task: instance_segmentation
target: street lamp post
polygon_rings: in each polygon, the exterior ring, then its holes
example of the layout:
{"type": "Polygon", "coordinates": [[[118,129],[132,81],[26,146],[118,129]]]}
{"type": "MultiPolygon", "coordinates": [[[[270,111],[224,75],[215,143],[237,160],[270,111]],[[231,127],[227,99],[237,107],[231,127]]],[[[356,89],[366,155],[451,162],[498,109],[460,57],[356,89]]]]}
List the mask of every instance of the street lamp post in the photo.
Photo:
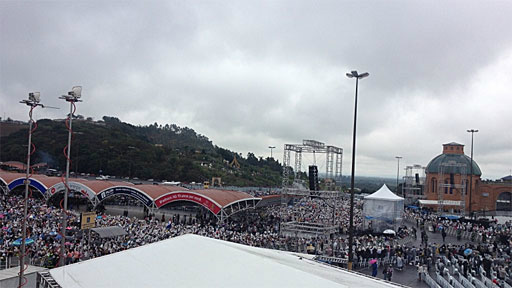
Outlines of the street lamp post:
{"type": "Polygon", "coordinates": [[[71,150],[72,126],[72,121],[73,115],[76,109],[75,103],[80,101],[82,86],[74,86],[70,92],[69,91],[67,95],[63,95],[58,99],[62,99],[70,103],[70,110],[68,118],[69,119],[68,130],[68,140],[66,156],[66,165],[65,186],[63,203],[62,218],[61,237],[60,258],[59,265],[64,267],[65,263],[65,250],[67,218],[67,212],[69,188],[69,177],[71,150]]]}
{"type": "MultiPolygon", "coordinates": [[[[395,157],[397,160],[397,182],[396,180],[397,193],[398,195],[399,183],[399,167],[400,159],[404,158],[400,156],[395,156],[395,157]]],[[[404,196],[403,194],[402,196],[404,196]]]]}
{"type": "Polygon", "coordinates": [[[479,131],[474,129],[470,129],[466,131],[469,133],[471,133],[471,159],[470,176],[470,180],[469,199],[469,211],[471,217],[472,215],[472,186],[473,180],[472,182],[473,174],[473,139],[474,133],[478,132],[479,131]]]}
{"type": "Polygon", "coordinates": [[[349,234],[349,252],[348,269],[350,270],[352,269],[353,253],[353,239],[354,229],[353,225],[354,211],[354,189],[355,163],[356,141],[356,134],[357,112],[358,90],[358,80],[370,76],[367,72],[360,74],[356,71],[351,71],[350,73],[346,73],[346,76],[350,78],[356,78],[355,101],[354,115],[353,132],[352,156],[351,175],[351,184],[350,207],[350,211],[349,234]]]}
{"type": "Polygon", "coordinates": [[[273,158],[272,154],[272,150],[277,147],[273,146],[268,146],[268,147],[270,150],[270,158],[273,158]]]}

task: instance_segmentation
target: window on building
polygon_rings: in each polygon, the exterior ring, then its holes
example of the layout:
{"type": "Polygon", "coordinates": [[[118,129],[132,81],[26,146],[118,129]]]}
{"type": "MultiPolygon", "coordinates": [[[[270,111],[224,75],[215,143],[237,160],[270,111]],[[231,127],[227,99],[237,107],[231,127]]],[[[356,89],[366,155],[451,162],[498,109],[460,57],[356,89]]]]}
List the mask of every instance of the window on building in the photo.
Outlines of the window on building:
{"type": "Polygon", "coordinates": [[[431,181],[431,188],[432,186],[431,192],[433,193],[437,193],[437,180],[436,178],[432,178],[431,181]]]}
{"type": "Polygon", "coordinates": [[[444,187],[445,185],[444,189],[444,193],[447,194],[448,194],[448,190],[449,186],[448,188],[449,181],[447,180],[448,179],[444,180],[444,187]]]}

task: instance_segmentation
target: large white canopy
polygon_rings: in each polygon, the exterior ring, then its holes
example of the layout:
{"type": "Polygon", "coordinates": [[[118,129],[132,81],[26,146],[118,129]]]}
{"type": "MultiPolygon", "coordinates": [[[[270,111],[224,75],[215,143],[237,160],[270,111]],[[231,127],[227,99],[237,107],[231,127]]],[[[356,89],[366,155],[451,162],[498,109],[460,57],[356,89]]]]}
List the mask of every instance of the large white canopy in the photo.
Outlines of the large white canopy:
{"type": "Polygon", "coordinates": [[[52,276],[62,288],[138,287],[278,287],[400,287],[380,280],[360,275],[313,261],[306,255],[254,247],[188,234],[86,261],[49,270],[52,276]]]}
{"type": "Polygon", "coordinates": [[[405,199],[401,197],[400,197],[395,194],[384,184],[379,190],[370,195],[364,197],[365,200],[368,199],[382,200],[395,201],[400,201],[405,199]]]}

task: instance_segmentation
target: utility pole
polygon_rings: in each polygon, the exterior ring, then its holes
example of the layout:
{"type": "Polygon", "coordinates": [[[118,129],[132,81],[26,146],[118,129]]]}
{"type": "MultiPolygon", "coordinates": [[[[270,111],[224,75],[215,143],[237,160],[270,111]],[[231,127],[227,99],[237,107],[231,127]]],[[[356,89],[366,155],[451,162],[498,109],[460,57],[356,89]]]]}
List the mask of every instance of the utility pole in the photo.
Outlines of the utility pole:
{"type": "Polygon", "coordinates": [[[472,189],[473,179],[472,181],[473,175],[473,139],[474,133],[476,133],[479,131],[474,129],[470,129],[466,131],[469,133],[471,133],[471,157],[470,176],[470,180],[469,199],[469,210],[470,216],[471,218],[473,214],[472,211],[472,189]]]}
{"type": "MultiPolygon", "coordinates": [[[[404,158],[400,156],[395,156],[395,157],[397,160],[397,179],[396,183],[397,191],[397,195],[400,193],[398,193],[399,191],[399,171],[400,171],[399,169],[400,159],[404,158]]],[[[402,196],[404,196],[406,195],[403,195],[403,193],[402,194],[402,196]]],[[[403,191],[402,189],[402,193],[403,191]]]]}

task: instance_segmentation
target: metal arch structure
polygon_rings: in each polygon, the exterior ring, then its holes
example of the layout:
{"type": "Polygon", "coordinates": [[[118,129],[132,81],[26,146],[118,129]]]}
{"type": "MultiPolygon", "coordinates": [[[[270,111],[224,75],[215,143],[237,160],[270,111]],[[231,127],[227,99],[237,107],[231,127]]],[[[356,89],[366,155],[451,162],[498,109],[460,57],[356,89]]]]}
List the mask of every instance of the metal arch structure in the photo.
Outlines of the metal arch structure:
{"type": "Polygon", "coordinates": [[[284,144],[283,169],[283,178],[282,180],[283,188],[286,188],[290,186],[290,177],[291,175],[294,182],[296,176],[301,172],[302,158],[302,153],[317,153],[326,155],[326,178],[341,181],[342,171],[342,167],[343,149],[335,146],[325,145],[325,143],[314,140],[303,140],[303,144],[284,144]],[[290,173],[292,168],[291,163],[291,152],[295,153],[295,160],[293,164],[293,174],[290,173]]]}
{"type": "MultiPolygon", "coordinates": [[[[88,199],[94,207],[99,203],[95,192],[91,188],[84,184],[79,182],[70,181],[68,185],[70,190],[79,193],[88,199]]],[[[63,182],[59,182],[54,185],[48,188],[47,193],[45,193],[45,199],[48,200],[56,194],[60,193],[64,193],[66,188],[65,184],[63,182]]]]}
{"type": "Polygon", "coordinates": [[[223,207],[216,201],[204,195],[195,192],[190,190],[182,191],[173,191],[160,196],[154,200],[154,206],[158,209],[170,203],[178,201],[184,201],[196,203],[210,211],[210,212],[216,216],[220,213],[223,207]]]}
{"type": "MultiPolygon", "coordinates": [[[[239,191],[232,191],[228,190],[225,192],[233,192],[237,195],[230,194],[222,196],[217,194],[213,188],[208,194],[209,189],[199,190],[183,190],[180,188],[174,190],[162,185],[161,189],[147,189],[147,185],[135,186],[127,186],[126,183],[118,182],[113,182],[105,183],[102,181],[80,181],[82,180],[70,181],[68,185],[71,191],[78,193],[86,198],[96,207],[105,200],[118,194],[130,197],[136,199],[149,209],[150,213],[154,213],[156,209],[161,207],[168,203],[181,200],[192,202],[199,204],[209,210],[216,218],[222,222],[237,213],[251,209],[256,209],[257,205],[261,202],[262,198],[253,197],[247,193],[237,194],[239,191]],[[99,188],[96,182],[102,182],[99,188]]],[[[43,198],[47,201],[56,194],[65,192],[65,184],[57,177],[45,177],[38,179],[30,177],[30,186],[37,190],[42,194],[43,198]]],[[[25,178],[10,174],[5,177],[0,173],[0,188],[7,194],[17,187],[25,185],[25,178]]],[[[156,187],[153,185],[149,185],[152,188],[156,187]]]]}
{"type": "Polygon", "coordinates": [[[159,209],[167,204],[178,201],[185,201],[197,204],[205,208],[213,214],[219,221],[224,222],[226,219],[239,212],[251,209],[255,209],[261,198],[251,198],[241,199],[230,203],[224,207],[213,199],[205,195],[189,190],[186,191],[173,191],[160,196],[154,200],[155,209],[159,209]]]}
{"type": "Polygon", "coordinates": [[[223,222],[228,218],[237,213],[251,209],[255,209],[258,204],[261,200],[261,198],[250,198],[246,199],[242,199],[231,203],[221,209],[220,214],[220,221],[223,222]]]}
{"type": "MultiPolygon", "coordinates": [[[[48,188],[42,183],[34,178],[30,178],[29,181],[29,185],[37,190],[42,194],[45,199],[46,197],[46,193],[48,188]]],[[[25,186],[25,182],[26,178],[17,178],[9,183],[7,187],[8,187],[8,191],[12,191],[14,189],[20,186],[25,186]]]]}
{"type": "Polygon", "coordinates": [[[126,186],[114,186],[105,189],[96,194],[96,206],[105,200],[114,196],[118,195],[122,195],[134,198],[140,202],[149,209],[151,210],[155,208],[155,205],[153,200],[149,195],[142,191],[138,189],[132,187],[126,186]]]}

